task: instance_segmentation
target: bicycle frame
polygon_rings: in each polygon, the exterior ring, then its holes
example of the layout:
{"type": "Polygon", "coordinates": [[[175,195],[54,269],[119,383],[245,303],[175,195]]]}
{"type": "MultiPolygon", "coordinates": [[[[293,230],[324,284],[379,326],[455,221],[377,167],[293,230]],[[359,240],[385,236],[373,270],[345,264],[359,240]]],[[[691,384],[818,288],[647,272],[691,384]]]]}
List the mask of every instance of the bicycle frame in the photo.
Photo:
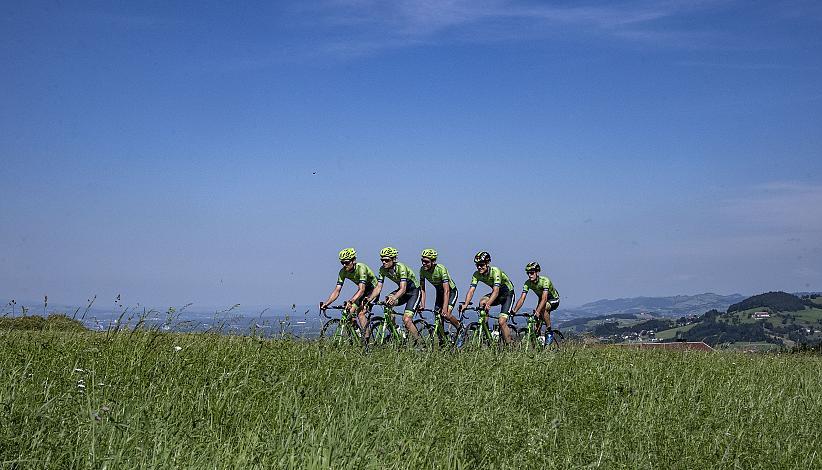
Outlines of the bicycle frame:
{"type": "MultiPolygon", "coordinates": [[[[444,319],[442,316],[441,308],[437,307],[433,309],[422,309],[418,312],[431,312],[434,316],[434,322],[433,327],[430,328],[431,332],[431,346],[441,345],[444,337],[451,347],[456,347],[459,341],[457,336],[452,337],[450,333],[446,328],[444,319]]],[[[460,325],[455,333],[458,335],[464,334],[464,328],[463,321],[465,317],[465,313],[460,311],[458,321],[460,325]]]]}
{"type": "Polygon", "coordinates": [[[326,307],[329,309],[341,311],[341,318],[331,318],[323,309],[319,310],[322,315],[329,319],[323,326],[320,332],[320,336],[323,337],[328,328],[339,322],[339,326],[328,339],[335,345],[340,345],[346,342],[354,345],[354,337],[361,341],[362,335],[361,329],[355,315],[348,311],[345,306],[340,305],[326,307]]]}
{"type": "Polygon", "coordinates": [[[391,337],[398,339],[402,338],[404,340],[407,336],[407,332],[399,328],[392,317],[400,314],[394,311],[392,306],[387,305],[385,302],[377,302],[373,305],[379,305],[383,307],[383,317],[375,317],[370,320],[370,324],[379,323],[376,328],[372,328],[371,335],[371,340],[376,344],[384,345],[388,338],[391,337]]]}
{"type": "Polygon", "coordinates": [[[515,321],[515,317],[526,317],[526,326],[524,330],[524,336],[520,336],[520,344],[524,342],[526,351],[532,348],[536,348],[540,341],[536,330],[538,322],[534,311],[530,314],[516,314],[511,316],[513,324],[515,321]]]}
{"type": "Polygon", "coordinates": [[[488,319],[491,318],[499,321],[499,317],[491,315],[486,308],[478,307],[468,307],[462,310],[464,311],[476,311],[478,315],[478,331],[471,333],[473,323],[468,326],[466,334],[470,334],[470,336],[467,340],[469,344],[476,347],[480,347],[484,342],[490,345],[498,343],[503,340],[499,337],[495,338],[490,327],[488,325],[488,319]]]}

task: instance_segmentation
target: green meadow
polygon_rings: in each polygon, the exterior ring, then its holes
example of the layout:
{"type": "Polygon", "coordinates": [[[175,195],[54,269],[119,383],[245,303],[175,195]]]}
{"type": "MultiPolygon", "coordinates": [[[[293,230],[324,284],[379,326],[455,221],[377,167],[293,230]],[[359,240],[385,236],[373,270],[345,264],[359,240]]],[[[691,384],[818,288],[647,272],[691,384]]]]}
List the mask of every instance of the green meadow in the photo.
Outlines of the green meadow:
{"type": "Polygon", "coordinates": [[[458,352],[375,349],[366,354],[361,349],[333,347],[321,342],[152,331],[108,333],[72,332],[52,330],[16,331],[0,329],[0,468],[517,468],[539,466],[545,468],[591,467],[614,468],[821,468],[819,421],[822,416],[822,358],[818,355],[679,352],[567,345],[560,353],[480,350],[458,352]]]}

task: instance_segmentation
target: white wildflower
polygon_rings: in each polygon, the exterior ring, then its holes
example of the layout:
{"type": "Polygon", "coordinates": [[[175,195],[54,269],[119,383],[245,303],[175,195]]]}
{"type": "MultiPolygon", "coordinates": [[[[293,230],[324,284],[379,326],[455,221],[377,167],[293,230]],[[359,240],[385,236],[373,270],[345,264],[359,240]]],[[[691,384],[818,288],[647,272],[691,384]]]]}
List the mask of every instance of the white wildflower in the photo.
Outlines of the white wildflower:
{"type": "Polygon", "coordinates": [[[181,351],[182,349],[182,347],[178,346],[174,346],[174,351],[177,352],[181,351]]]}
{"type": "Polygon", "coordinates": [[[79,368],[76,368],[72,371],[81,373],[86,372],[83,369],[79,368]]]}

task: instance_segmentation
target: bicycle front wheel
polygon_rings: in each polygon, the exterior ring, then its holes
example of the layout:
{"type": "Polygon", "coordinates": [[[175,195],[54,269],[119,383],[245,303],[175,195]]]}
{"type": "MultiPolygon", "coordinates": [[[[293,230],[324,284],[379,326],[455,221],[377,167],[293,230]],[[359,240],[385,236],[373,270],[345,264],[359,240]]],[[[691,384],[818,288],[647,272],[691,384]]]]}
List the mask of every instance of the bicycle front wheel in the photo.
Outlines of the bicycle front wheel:
{"type": "Polygon", "coordinates": [[[371,331],[369,343],[372,344],[386,344],[391,342],[395,339],[390,328],[382,317],[377,317],[371,320],[370,327],[371,331]]]}
{"type": "Polygon", "coordinates": [[[471,322],[465,329],[465,344],[477,347],[490,344],[490,339],[481,324],[477,322],[471,322]]]}
{"type": "Polygon", "coordinates": [[[432,346],[433,326],[429,324],[423,319],[416,319],[413,323],[418,333],[420,338],[420,342],[426,346],[432,346]]]}
{"type": "Polygon", "coordinates": [[[331,319],[323,325],[320,331],[320,339],[323,341],[330,342],[336,344],[340,344],[347,340],[347,332],[339,319],[331,319]]]}

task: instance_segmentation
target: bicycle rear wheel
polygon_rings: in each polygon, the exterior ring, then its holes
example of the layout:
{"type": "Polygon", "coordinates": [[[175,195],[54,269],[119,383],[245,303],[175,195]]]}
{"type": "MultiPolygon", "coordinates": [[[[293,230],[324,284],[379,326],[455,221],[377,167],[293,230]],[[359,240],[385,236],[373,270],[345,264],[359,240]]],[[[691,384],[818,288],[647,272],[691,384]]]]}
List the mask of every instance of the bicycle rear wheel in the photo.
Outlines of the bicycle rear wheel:
{"type": "Polygon", "coordinates": [[[552,335],[546,335],[545,340],[544,349],[548,351],[557,352],[560,350],[560,343],[562,336],[562,334],[555,330],[551,330],[552,335]]]}

